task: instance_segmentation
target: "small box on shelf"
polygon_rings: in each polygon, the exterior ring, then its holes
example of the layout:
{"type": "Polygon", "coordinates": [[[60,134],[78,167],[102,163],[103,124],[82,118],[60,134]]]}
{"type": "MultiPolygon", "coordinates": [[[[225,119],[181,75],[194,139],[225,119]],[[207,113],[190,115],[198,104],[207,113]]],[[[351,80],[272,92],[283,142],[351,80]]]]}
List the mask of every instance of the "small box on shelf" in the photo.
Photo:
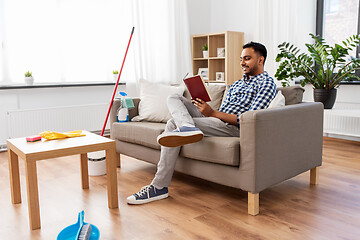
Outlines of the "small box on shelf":
{"type": "Polygon", "coordinates": [[[225,57],[225,48],[217,48],[217,57],[225,57]]]}
{"type": "Polygon", "coordinates": [[[216,72],[216,81],[224,81],[224,72],[216,72]]]}

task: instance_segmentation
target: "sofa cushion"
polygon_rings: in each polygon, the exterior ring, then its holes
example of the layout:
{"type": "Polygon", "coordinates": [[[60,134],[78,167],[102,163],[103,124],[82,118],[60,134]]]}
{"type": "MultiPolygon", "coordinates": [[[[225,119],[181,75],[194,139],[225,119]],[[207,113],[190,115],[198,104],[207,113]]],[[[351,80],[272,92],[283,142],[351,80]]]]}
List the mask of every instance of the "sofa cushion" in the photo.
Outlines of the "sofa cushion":
{"type": "MultiPolygon", "coordinates": [[[[211,84],[207,86],[207,87],[211,100],[211,101],[207,103],[215,110],[218,110],[222,102],[223,96],[225,89],[225,85],[223,84],[211,84]]],[[[189,92],[187,88],[184,93],[184,95],[187,99],[191,99],[190,93],[189,92]]]]}
{"type": "Polygon", "coordinates": [[[132,121],[140,121],[163,122],[167,122],[171,117],[167,105],[167,100],[168,96],[174,94],[178,94],[182,95],[184,93],[185,87],[184,85],[174,86],[167,85],[149,82],[142,80],[140,82],[140,102],[138,108],[139,115],[132,118],[132,121]]]}
{"type": "Polygon", "coordinates": [[[278,90],[278,91],[275,97],[271,102],[268,107],[268,109],[273,108],[277,108],[285,106],[285,98],[281,92],[281,90],[278,90]]]}
{"type": "Polygon", "coordinates": [[[278,92],[280,89],[285,98],[285,105],[290,105],[300,103],[302,102],[303,94],[303,93],[305,90],[305,89],[299,86],[292,86],[288,87],[279,87],[277,88],[278,92]]]}
{"type": "Polygon", "coordinates": [[[226,99],[228,92],[231,86],[230,84],[226,84],[226,85],[223,96],[221,103],[221,104],[220,107],[226,99]]]}
{"type": "Polygon", "coordinates": [[[164,131],[165,127],[165,123],[145,122],[126,122],[122,123],[114,122],[111,128],[111,135],[112,137],[121,141],[137,144],[156,149],[160,150],[160,146],[157,142],[157,137],[164,131]]]}
{"type": "MultiPolygon", "coordinates": [[[[240,139],[233,137],[204,137],[203,140],[197,143],[185,145],[181,148],[180,156],[186,157],[202,161],[223,164],[233,166],[239,166],[240,144],[239,145],[240,139]]],[[[118,123],[116,122],[112,124],[111,133],[112,138],[125,142],[142,145],[151,148],[160,150],[160,146],[155,139],[165,130],[165,123],[143,122],[132,122],[118,123]]]]}
{"type": "Polygon", "coordinates": [[[239,166],[240,158],[240,138],[234,137],[212,137],[205,137],[199,142],[192,144],[184,145],[180,152],[180,156],[194,159],[202,161],[215,163],[227,165],[232,166],[239,166]]]}

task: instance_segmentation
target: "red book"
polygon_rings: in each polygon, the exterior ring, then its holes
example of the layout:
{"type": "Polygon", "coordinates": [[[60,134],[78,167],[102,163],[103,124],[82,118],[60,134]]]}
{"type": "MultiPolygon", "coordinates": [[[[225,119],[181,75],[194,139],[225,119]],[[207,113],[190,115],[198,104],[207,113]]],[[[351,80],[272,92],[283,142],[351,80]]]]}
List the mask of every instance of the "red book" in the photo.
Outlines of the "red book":
{"type": "Polygon", "coordinates": [[[206,86],[200,75],[196,75],[196,76],[191,77],[183,80],[193,100],[194,99],[195,100],[197,98],[201,99],[206,102],[207,102],[211,101],[210,94],[209,94],[206,86]]]}

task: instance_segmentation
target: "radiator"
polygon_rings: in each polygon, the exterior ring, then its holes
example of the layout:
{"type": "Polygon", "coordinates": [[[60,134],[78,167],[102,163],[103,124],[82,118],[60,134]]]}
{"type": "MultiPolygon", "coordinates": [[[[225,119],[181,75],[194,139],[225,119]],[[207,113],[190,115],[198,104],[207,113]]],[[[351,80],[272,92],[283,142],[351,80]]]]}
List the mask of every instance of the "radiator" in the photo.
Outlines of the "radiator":
{"type": "MultiPolygon", "coordinates": [[[[64,132],[76,130],[85,130],[93,132],[100,132],[103,126],[108,108],[108,104],[96,104],[92,105],[82,105],[62,107],[48,108],[37,109],[19,110],[7,111],[7,121],[8,133],[10,138],[24,137],[25,136],[36,135],[43,131],[53,131],[64,132]]],[[[105,128],[109,130],[109,120],[105,128]]]]}
{"type": "Polygon", "coordinates": [[[350,109],[333,109],[331,110],[324,110],[324,133],[336,134],[341,135],[356,137],[360,137],[360,110],[350,109]]]}

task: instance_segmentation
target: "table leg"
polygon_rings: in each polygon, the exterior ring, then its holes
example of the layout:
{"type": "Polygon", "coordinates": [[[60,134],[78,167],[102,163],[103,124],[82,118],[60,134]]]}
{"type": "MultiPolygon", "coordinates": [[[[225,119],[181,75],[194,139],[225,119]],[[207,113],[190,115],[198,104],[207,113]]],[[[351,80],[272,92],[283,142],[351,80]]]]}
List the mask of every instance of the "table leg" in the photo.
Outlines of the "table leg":
{"type": "Polygon", "coordinates": [[[40,217],[39,203],[38,190],[37,176],[36,161],[29,161],[25,160],[26,179],[27,185],[28,206],[29,216],[30,227],[32,230],[41,228],[40,217]]]}
{"type": "Polygon", "coordinates": [[[116,161],[117,167],[121,168],[121,163],[120,154],[118,153],[116,153],[116,161]]]}
{"type": "Polygon", "coordinates": [[[106,150],[106,162],[107,178],[107,182],[108,202],[108,207],[112,209],[113,208],[118,208],[118,194],[117,183],[116,160],[117,160],[115,147],[115,143],[114,142],[114,147],[111,149],[106,150]]]}
{"type": "Polygon", "coordinates": [[[86,152],[85,154],[81,154],[80,156],[81,174],[81,179],[82,187],[83,189],[87,189],[89,188],[89,184],[88,167],[88,160],[86,152]]]}
{"type": "Polygon", "coordinates": [[[10,181],[11,195],[11,199],[13,204],[21,203],[21,193],[20,182],[19,169],[19,165],[18,156],[10,149],[8,149],[8,155],[9,169],[10,181]]]}

